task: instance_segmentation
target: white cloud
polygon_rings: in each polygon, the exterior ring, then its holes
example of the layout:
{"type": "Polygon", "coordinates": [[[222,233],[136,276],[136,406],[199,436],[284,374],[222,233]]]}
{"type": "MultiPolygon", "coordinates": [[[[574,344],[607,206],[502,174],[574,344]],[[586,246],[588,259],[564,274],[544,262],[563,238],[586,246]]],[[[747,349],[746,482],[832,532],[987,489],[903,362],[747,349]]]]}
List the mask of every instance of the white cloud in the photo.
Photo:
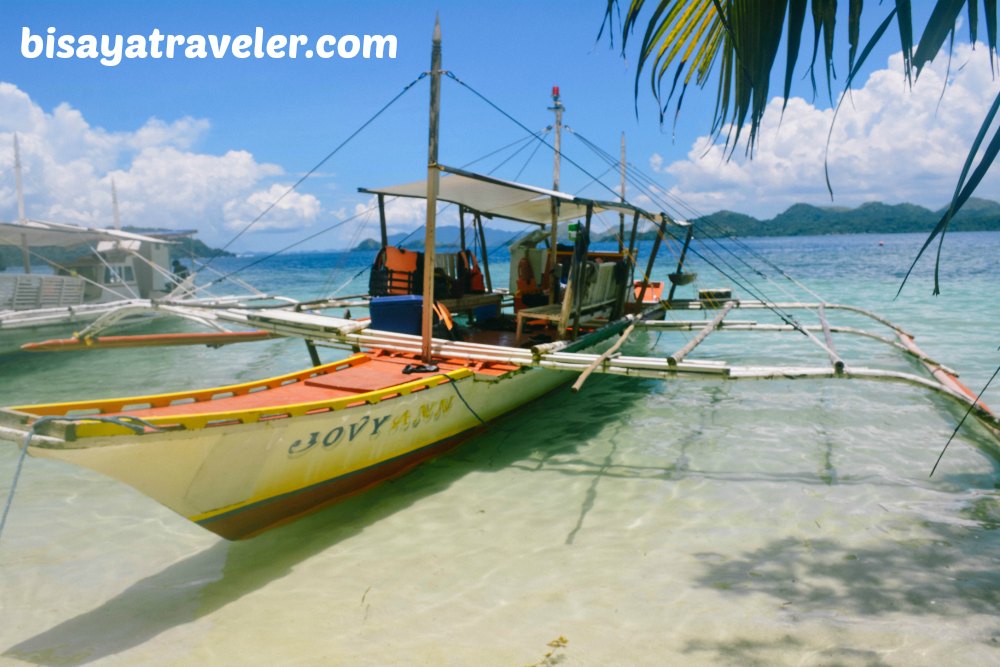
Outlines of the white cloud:
{"type": "Polygon", "coordinates": [[[267,190],[255,191],[245,198],[229,200],[224,206],[227,228],[241,230],[271,206],[273,207],[264,218],[254,224],[257,231],[294,229],[311,224],[317,217],[321,208],[319,200],[311,194],[304,194],[293,191],[288,193],[289,185],[275,183],[267,190]]]}
{"type": "MultiPolygon", "coordinates": [[[[91,125],[78,110],[63,102],[48,114],[15,85],[0,82],[0,220],[16,218],[12,139],[17,132],[23,168],[27,216],[41,219],[101,226],[110,225],[112,217],[111,182],[117,187],[122,223],[128,225],[199,229],[207,242],[223,242],[231,238],[233,229],[240,229],[288,188],[271,182],[284,173],[278,165],[258,162],[249,152],[231,150],[219,156],[196,152],[193,148],[210,129],[208,120],[186,117],[170,122],[152,117],[135,131],[111,132],[91,125]]],[[[284,198],[256,227],[254,231],[294,228],[311,225],[322,212],[316,196],[294,192],[284,198]]]]}
{"type": "MultiPolygon", "coordinates": [[[[410,232],[416,227],[423,226],[426,220],[426,200],[410,197],[386,197],[385,206],[387,229],[389,235],[401,232],[410,232]]],[[[438,202],[436,226],[455,226],[459,224],[456,206],[438,202]]],[[[354,215],[366,216],[359,218],[359,224],[369,218],[375,221],[376,229],[378,223],[377,198],[373,196],[368,202],[357,204],[354,209],[354,215]]],[[[465,225],[470,225],[472,220],[467,216],[465,225]]]]}
{"type": "MultiPolygon", "coordinates": [[[[937,209],[951,197],[965,157],[987,110],[1000,89],[1000,80],[993,79],[986,48],[981,44],[974,50],[968,45],[957,45],[949,74],[946,57],[941,57],[924,69],[912,90],[907,90],[902,73],[902,54],[891,56],[887,68],[874,72],[860,89],[855,89],[840,111],[830,140],[829,167],[836,205],[854,205],[874,199],[891,203],[909,201],[937,209]],[[941,95],[947,75],[947,88],[942,102],[941,95]]],[[[823,170],[824,151],[833,111],[816,107],[800,98],[791,98],[782,118],[780,99],[772,99],[765,112],[756,153],[750,161],[739,147],[730,161],[725,160],[723,146],[709,146],[707,136],[696,140],[685,159],[666,164],[658,153],[650,157],[650,167],[675,179],[669,192],[704,213],[724,208],[769,217],[797,202],[830,205],[823,170]]],[[[986,196],[1000,191],[1000,175],[995,168],[978,190],[986,196]]]]}

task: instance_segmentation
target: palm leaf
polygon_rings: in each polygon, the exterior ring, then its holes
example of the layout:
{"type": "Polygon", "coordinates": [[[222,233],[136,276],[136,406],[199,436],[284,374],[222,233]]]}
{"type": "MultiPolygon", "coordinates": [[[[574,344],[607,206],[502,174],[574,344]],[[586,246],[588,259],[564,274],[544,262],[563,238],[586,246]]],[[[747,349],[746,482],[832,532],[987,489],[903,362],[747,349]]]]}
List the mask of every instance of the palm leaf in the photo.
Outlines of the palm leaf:
{"type": "Polygon", "coordinates": [[[956,21],[961,11],[966,4],[966,0],[940,0],[936,5],[923,32],[913,57],[913,65],[916,69],[918,76],[924,65],[931,61],[940,50],[945,40],[954,29],[956,21]]]}
{"type": "MultiPolygon", "coordinates": [[[[977,154],[1000,108],[1000,94],[998,94],[990,108],[967,156],[951,202],[941,218],[931,232],[906,273],[896,295],[898,297],[917,263],[925,251],[939,234],[943,235],[954,216],[971,195],[995,160],[1000,147],[1000,128],[994,135],[975,170],[970,177],[969,172],[977,154]]],[[[935,265],[934,286],[934,295],[940,294],[939,281],[940,247],[939,247],[938,259],[935,265]]]]}
{"type": "Polygon", "coordinates": [[[787,44],[786,67],[783,95],[784,99],[782,111],[786,108],[790,94],[794,65],[797,61],[801,40],[801,36],[807,8],[807,0],[789,0],[787,35],[787,44]]]}
{"type": "MultiPolygon", "coordinates": [[[[833,56],[836,39],[837,0],[631,0],[623,18],[619,9],[619,0],[607,0],[600,34],[618,18],[624,55],[631,36],[648,12],[651,16],[645,25],[636,74],[635,94],[638,113],[639,82],[646,73],[663,124],[668,103],[677,95],[675,119],[679,114],[688,85],[694,81],[701,88],[716,75],[716,97],[710,132],[717,141],[725,130],[725,149],[729,157],[745,135],[748,154],[752,155],[768,100],[770,79],[781,39],[786,40],[783,100],[787,106],[793,73],[799,57],[806,12],[811,10],[813,21],[813,54],[808,69],[815,93],[815,69],[823,41],[823,64],[828,92],[832,102],[833,56]]],[[[937,0],[918,41],[914,36],[911,0],[892,0],[889,16],[882,22],[859,55],[860,29],[864,8],[863,0],[849,0],[847,25],[848,39],[848,73],[845,94],[877,42],[881,41],[895,18],[907,81],[912,81],[943,48],[945,39],[954,40],[956,24],[963,8],[967,8],[971,40],[979,34],[979,0],[937,0]]],[[[989,141],[979,162],[973,166],[996,113],[996,102],[969,154],[950,206],[918,255],[917,260],[936,237],[940,240],[953,216],[976,188],[1000,151],[1000,131],[989,141]]],[[[998,32],[998,0],[982,0],[991,67],[996,59],[998,32]]],[[[833,196],[828,168],[825,164],[826,185],[833,196]]],[[[834,120],[844,99],[843,94],[835,107],[834,120]]],[[[936,265],[934,290],[938,292],[938,273],[936,265]]]]}
{"type": "Polygon", "coordinates": [[[860,39],[860,20],[863,9],[863,0],[851,0],[849,10],[849,42],[848,71],[854,70],[855,57],[860,39]]]}

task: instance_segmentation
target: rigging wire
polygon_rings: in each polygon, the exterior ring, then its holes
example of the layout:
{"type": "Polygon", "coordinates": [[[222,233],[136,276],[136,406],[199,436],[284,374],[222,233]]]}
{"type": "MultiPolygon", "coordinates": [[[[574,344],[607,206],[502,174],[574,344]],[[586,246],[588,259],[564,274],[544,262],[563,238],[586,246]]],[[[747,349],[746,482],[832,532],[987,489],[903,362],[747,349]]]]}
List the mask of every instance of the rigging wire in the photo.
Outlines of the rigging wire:
{"type": "Polygon", "coordinates": [[[294,242],[282,248],[234,270],[209,283],[205,287],[213,285],[225,280],[238,273],[269,260],[291,249],[340,227],[366,214],[373,212],[376,207],[375,203],[366,209],[362,210],[351,216],[328,226],[304,238],[294,242]]]}
{"type": "MultiPolygon", "coordinates": [[[[395,96],[384,105],[314,166],[252,220],[243,227],[221,250],[226,250],[238,239],[266,215],[289,194],[295,190],[329,160],[407,92],[417,83],[428,75],[424,72],[406,86],[395,96]]],[[[215,254],[206,264],[211,264],[215,254]]]]}
{"type": "MultiPolygon", "coordinates": [[[[807,330],[789,313],[780,311],[771,300],[762,297],[760,293],[734,278],[708,259],[701,252],[689,247],[689,251],[741,287],[761,302],[784,322],[806,336],[811,337],[807,330]]],[[[446,76],[465,88],[499,113],[527,132],[531,132],[525,125],[473,87],[459,78],[452,72],[445,72],[446,76]]],[[[621,195],[599,179],[573,159],[556,149],[543,139],[539,138],[539,142],[543,143],[554,151],[597,183],[613,194],[616,199],[621,195]]],[[[664,238],[664,231],[657,229],[662,241],[664,238]]],[[[676,242],[680,240],[667,232],[676,242]]]]}
{"type": "MultiPolygon", "coordinates": [[[[773,303],[773,300],[764,297],[764,292],[755,286],[758,294],[746,287],[754,282],[721,256],[712,245],[704,242],[708,240],[730,255],[758,276],[772,282],[766,275],[732,250],[713,237],[700,240],[703,247],[743,280],[745,284],[741,284],[729,274],[713,263],[708,263],[723,275],[737,283],[761,301],[773,303]]],[[[626,169],[627,179],[643,193],[650,197],[655,202],[677,213],[677,209],[664,200],[658,193],[662,191],[654,181],[633,166],[630,170],[627,164],[626,169]]],[[[598,146],[570,128],[570,132],[606,162],[613,166],[620,166],[620,162],[598,146]]],[[[787,323],[798,328],[794,318],[790,313],[786,312],[780,317],[787,323]]],[[[798,285],[823,302],[824,300],[806,287],[800,284],[798,285]]],[[[786,295],[792,294],[780,284],[776,284],[777,288],[786,295]]],[[[704,255],[693,249],[688,249],[698,257],[705,259],[704,255]]],[[[779,269],[782,274],[792,280],[787,274],[779,269]]],[[[693,208],[687,207],[693,212],[697,213],[693,208]]],[[[671,234],[671,238],[678,240],[671,234]]]]}
{"type": "MultiPolygon", "coordinates": [[[[470,85],[457,77],[453,72],[445,72],[446,76],[465,88],[492,108],[530,134],[530,130],[525,125],[470,85]]],[[[540,137],[538,140],[558,154],[570,164],[574,166],[589,177],[594,178],[590,172],[574,160],[561,151],[557,151],[553,146],[540,137]]],[[[599,180],[595,179],[598,183],[618,198],[620,195],[611,188],[599,180]]]]}
{"type": "MultiPolygon", "coordinates": [[[[763,262],[786,279],[819,301],[826,301],[823,297],[790,275],[764,255],[717,223],[710,220],[705,214],[668,191],[662,189],[656,181],[631,163],[626,162],[626,178],[657,203],[676,213],[685,213],[679,217],[697,218],[699,227],[712,229],[718,236],[732,241],[742,250],[763,262]],[[674,204],[667,203],[666,199],[673,200],[674,204]]],[[[612,155],[569,127],[568,129],[589,148],[609,162],[620,163],[612,155]]],[[[769,279],[766,275],[730,249],[726,248],[727,251],[762,278],[769,279]]],[[[712,240],[724,248],[717,240],[717,236],[702,236],[701,240],[712,240]]]]}
{"type": "MultiPolygon", "coordinates": [[[[706,251],[711,253],[730,269],[731,273],[724,270],[717,263],[712,261],[696,248],[689,246],[689,252],[703,261],[728,279],[751,296],[759,301],[782,321],[810,339],[815,339],[798,320],[789,312],[781,308],[747,277],[725,260],[712,248],[705,245],[706,251]],[[733,277],[735,273],[739,278],[733,277]]],[[[590,145],[600,157],[603,152],[605,161],[619,167],[620,163],[587,139],[585,143],[590,145]]],[[[666,241],[668,236],[676,242],[681,242],[674,234],[657,226],[657,233],[662,241],[666,241]]],[[[665,203],[654,191],[640,184],[635,184],[641,190],[645,190],[647,195],[659,203],[665,203]]],[[[827,349],[826,345],[816,339],[816,341],[823,349],[827,349]]],[[[607,189],[613,192],[607,184],[601,183],[607,189]]],[[[489,103],[503,113],[507,114],[491,103],[489,103]]],[[[579,136],[577,132],[570,131],[575,136],[579,136]]],[[[620,197],[620,193],[615,193],[616,197],[620,197]]],[[[761,273],[750,267],[754,271],[759,274],[761,273]]],[[[667,208],[675,209],[671,205],[667,208]]],[[[741,257],[739,260],[746,263],[741,257]]],[[[729,250],[730,254],[736,254],[729,250]]]]}
{"type": "MultiPolygon", "coordinates": [[[[547,127],[542,130],[533,132],[529,132],[529,136],[513,142],[490,153],[467,163],[464,164],[459,168],[464,169],[471,165],[481,161],[517,144],[523,142],[527,142],[533,139],[545,140],[541,139],[548,133],[551,128],[547,127]]],[[[526,143],[521,147],[486,173],[492,175],[516,156],[530,144],[526,143]]],[[[421,227],[417,227],[412,230],[402,239],[393,245],[401,248],[421,227]]],[[[537,146],[514,179],[515,181],[531,160],[537,150],[537,146]]],[[[448,202],[437,211],[438,216],[446,210],[455,204],[448,202]]],[[[394,197],[388,200],[392,201],[397,198],[394,197]]],[[[487,253],[492,256],[492,252],[487,253]]]]}

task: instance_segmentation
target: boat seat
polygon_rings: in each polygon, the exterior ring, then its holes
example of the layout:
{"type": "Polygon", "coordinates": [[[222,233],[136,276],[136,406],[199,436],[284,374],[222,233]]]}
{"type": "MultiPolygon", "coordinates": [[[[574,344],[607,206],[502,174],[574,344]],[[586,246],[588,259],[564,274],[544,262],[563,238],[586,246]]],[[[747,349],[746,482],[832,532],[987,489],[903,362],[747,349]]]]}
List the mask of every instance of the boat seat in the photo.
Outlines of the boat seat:
{"type": "MultiPolygon", "coordinates": [[[[522,342],[524,324],[526,320],[536,320],[560,322],[562,315],[562,304],[551,304],[549,305],[521,309],[517,314],[517,320],[515,340],[518,345],[522,342]]],[[[579,311],[581,315],[588,314],[613,307],[616,301],[614,298],[582,305],[579,311]]],[[[569,320],[573,317],[575,311],[570,311],[569,320]]]]}
{"type": "MultiPolygon", "coordinates": [[[[591,265],[596,267],[589,279],[585,280],[584,292],[579,309],[579,315],[586,315],[612,308],[617,300],[616,295],[620,286],[614,279],[615,265],[611,261],[591,265]]],[[[517,344],[521,343],[525,321],[536,320],[557,322],[562,328],[562,304],[551,304],[535,307],[523,308],[517,312],[516,339],[517,344]]],[[[573,319],[577,309],[570,309],[567,318],[567,322],[573,319]]]]}
{"type": "Polygon", "coordinates": [[[307,386],[359,393],[377,390],[412,381],[413,377],[402,374],[399,365],[369,360],[338,372],[321,375],[305,380],[307,386]]]}

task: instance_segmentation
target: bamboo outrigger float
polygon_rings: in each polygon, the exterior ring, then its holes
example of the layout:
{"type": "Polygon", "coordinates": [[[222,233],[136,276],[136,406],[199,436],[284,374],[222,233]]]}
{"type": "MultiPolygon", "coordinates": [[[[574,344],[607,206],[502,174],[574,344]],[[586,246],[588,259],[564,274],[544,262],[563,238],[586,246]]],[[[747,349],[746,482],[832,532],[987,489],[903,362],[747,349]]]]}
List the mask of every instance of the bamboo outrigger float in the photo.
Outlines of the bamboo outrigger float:
{"type": "MultiPolygon", "coordinates": [[[[666,379],[860,379],[904,383],[929,389],[968,408],[1000,439],[1000,421],[959,383],[954,372],[920,352],[907,332],[876,315],[845,306],[707,298],[673,300],[675,282],[667,299],[647,299],[658,241],[639,286],[633,286],[636,229],[641,219],[656,224],[661,236],[673,220],[621,202],[604,202],[449,168],[437,163],[437,104],[440,73],[440,32],[436,26],[431,71],[431,125],[427,181],[367,190],[379,199],[385,248],[373,270],[372,319],[346,319],[292,309],[208,308],[197,304],[155,303],[155,309],[202,322],[240,326],[264,334],[306,339],[315,362],[313,368],[259,381],[201,390],[123,398],[21,406],[0,410],[0,437],[23,441],[26,453],[87,467],[123,481],[194,522],[227,539],[244,539],[385,480],[453,447],[495,419],[576,378],[575,390],[594,372],[666,379]],[[518,276],[515,294],[495,289],[466,255],[434,257],[434,213],[437,201],[453,202],[480,225],[482,217],[500,217],[539,226],[538,239],[554,239],[557,223],[582,218],[586,222],[571,252],[552,242],[547,250],[526,245],[512,253],[512,276],[518,276]],[[829,362],[823,365],[780,366],[736,365],[717,359],[691,358],[708,337],[727,331],[798,332],[817,345],[829,362]],[[383,198],[391,196],[427,197],[427,238],[423,258],[387,250],[383,198]],[[853,366],[834,347],[834,335],[861,335],[898,348],[931,370],[931,377],[853,366]],[[626,356],[620,351],[635,331],[698,330],[698,334],[668,357],[626,356]],[[591,217],[601,210],[632,217],[631,241],[620,239],[619,253],[591,252],[588,246],[591,217]],[[830,323],[826,311],[850,310],[889,328],[896,339],[830,323]],[[434,311],[445,325],[455,316],[466,325],[460,341],[435,335],[434,311]],[[769,311],[779,314],[780,324],[727,319],[737,311],[769,311]],[[349,357],[320,365],[315,347],[351,349],[349,357]],[[387,316],[384,307],[419,305],[418,325],[409,317],[387,316]],[[784,314],[796,308],[816,311],[819,324],[806,326],[784,314]],[[712,319],[662,319],[702,309],[714,309],[712,319]],[[409,268],[401,274],[389,265],[398,260],[409,268]],[[489,325],[496,318],[508,324],[507,330],[489,325]]],[[[686,233],[685,251],[691,239],[690,226],[679,225],[686,233]]]]}

